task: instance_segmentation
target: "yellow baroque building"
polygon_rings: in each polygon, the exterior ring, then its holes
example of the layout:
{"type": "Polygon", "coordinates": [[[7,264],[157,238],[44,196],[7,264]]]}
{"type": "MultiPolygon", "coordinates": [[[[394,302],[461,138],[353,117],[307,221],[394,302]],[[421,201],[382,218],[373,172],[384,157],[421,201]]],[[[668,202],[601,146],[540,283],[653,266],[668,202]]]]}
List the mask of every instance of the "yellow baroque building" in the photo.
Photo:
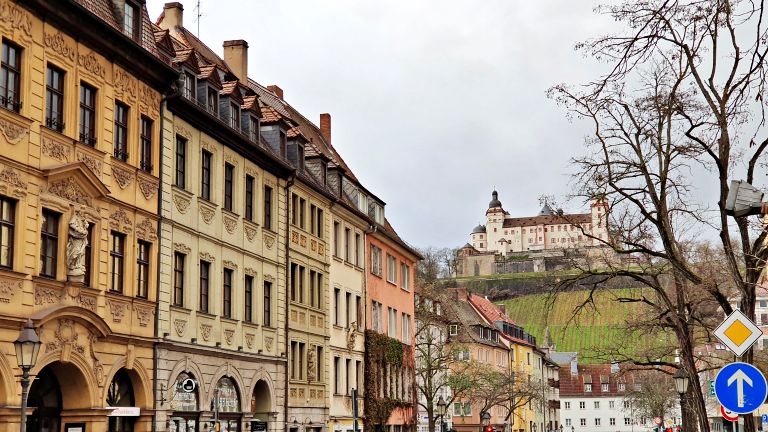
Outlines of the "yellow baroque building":
{"type": "Polygon", "coordinates": [[[18,430],[21,398],[20,374],[13,345],[23,323],[30,318],[43,344],[31,373],[35,378],[30,387],[27,431],[83,430],[101,432],[110,429],[145,431],[152,430],[153,340],[155,333],[157,278],[160,100],[176,73],[156,52],[144,3],[126,0],[118,11],[106,0],[48,2],[35,0],[19,2],[4,0],[0,2],[0,33],[2,37],[2,60],[0,76],[0,431],[18,430]],[[116,406],[123,406],[130,416],[114,416],[116,406]]]}

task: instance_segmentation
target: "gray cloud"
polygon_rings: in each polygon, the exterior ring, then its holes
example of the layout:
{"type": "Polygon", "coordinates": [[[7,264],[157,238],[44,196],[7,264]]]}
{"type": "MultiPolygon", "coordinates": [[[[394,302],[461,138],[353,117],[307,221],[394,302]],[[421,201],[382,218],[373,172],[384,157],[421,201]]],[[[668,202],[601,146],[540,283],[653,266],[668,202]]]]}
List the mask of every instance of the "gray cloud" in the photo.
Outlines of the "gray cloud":
{"type": "MultiPolygon", "coordinates": [[[[593,1],[449,0],[418,1],[324,0],[241,1],[203,0],[200,38],[220,54],[223,40],[246,39],[249,43],[249,74],[262,84],[277,84],[284,89],[286,100],[315,122],[322,111],[333,115],[333,143],[364,184],[387,203],[387,216],[402,236],[414,245],[455,246],[466,242],[469,230],[483,218],[493,185],[499,190],[502,202],[513,215],[527,216],[538,211],[537,197],[542,194],[566,195],[570,157],[581,152],[585,125],[567,121],[561,108],[545,97],[546,88],[558,82],[580,83],[596,75],[601,67],[573,50],[573,43],[604,32],[614,23],[593,13],[593,1]]],[[[184,25],[196,30],[194,2],[186,1],[184,25]]],[[[161,13],[163,1],[148,0],[148,9],[153,20],[161,13]]]]}

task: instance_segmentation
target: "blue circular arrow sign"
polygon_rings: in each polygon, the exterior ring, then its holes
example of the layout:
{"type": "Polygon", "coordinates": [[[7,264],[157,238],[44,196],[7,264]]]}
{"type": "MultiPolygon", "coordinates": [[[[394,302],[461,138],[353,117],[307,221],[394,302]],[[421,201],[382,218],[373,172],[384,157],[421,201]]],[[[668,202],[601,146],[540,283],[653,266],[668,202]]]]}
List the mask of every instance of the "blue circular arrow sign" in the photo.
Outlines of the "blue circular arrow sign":
{"type": "Polygon", "coordinates": [[[755,367],[747,363],[735,362],[725,366],[719,371],[715,380],[715,390],[717,399],[726,409],[739,414],[749,414],[758,409],[764,402],[768,393],[768,384],[762,373],[755,367]]]}

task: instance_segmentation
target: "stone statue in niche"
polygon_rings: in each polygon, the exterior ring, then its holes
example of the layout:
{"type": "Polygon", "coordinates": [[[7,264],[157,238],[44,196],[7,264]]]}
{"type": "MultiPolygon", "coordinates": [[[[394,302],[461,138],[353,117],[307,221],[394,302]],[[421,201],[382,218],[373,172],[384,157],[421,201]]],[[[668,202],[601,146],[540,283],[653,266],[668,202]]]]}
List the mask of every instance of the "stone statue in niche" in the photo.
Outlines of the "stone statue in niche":
{"type": "Polygon", "coordinates": [[[89,223],[81,215],[75,214],[70,218],[66,254],[68,273],[68,280],[74,282],[84,282],[86,268],[85,261],[85,256],[88,239],[88,231],[89,223]]]}
{"type": "Polygon", "coordinates": [[[307,368],[307,375],[308,381],[316,381],[316,358],[314,350],[310,349],[308,353],[307,368]]]}

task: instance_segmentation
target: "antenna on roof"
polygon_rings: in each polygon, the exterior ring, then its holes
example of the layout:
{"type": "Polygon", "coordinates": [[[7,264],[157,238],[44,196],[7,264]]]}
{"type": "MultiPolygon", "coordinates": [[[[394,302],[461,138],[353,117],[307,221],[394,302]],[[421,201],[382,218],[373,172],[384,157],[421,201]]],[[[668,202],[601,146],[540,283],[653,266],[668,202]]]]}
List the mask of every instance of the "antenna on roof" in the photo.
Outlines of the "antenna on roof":
{"type": "Polygon", "coordinates": [[[197,11],[196,15],[197,29],[197,36],[199,39],[200,35],[200,19],[203,15],[201,12],[201,2],[202,1],[198,0],[196,4],[195,10],[197,11]]]}

